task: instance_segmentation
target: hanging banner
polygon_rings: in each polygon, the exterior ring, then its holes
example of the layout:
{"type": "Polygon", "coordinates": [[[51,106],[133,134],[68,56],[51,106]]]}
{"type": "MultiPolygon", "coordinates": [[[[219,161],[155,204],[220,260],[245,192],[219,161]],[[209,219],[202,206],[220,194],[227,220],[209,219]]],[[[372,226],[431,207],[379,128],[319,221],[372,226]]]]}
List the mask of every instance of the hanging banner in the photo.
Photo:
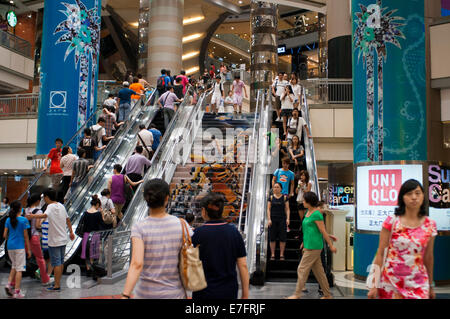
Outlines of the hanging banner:
{"type": "Polygon", "coordinates": [[[424,0],[399,1],[395,0],[352,0],[353,33],[353,89],[354,111],[354,163],[402,160],[427,160],[426,88],[426,67],[424,13],[424,0]]]}
{"type": "MultiPolygon", "coordinates": [[[[61,138],[65,144],[84,124],[86,120],[96,109],[96,102],[98,71],[98,64],[100,44],[101,12],[100,0],[54,0],[45,2],[40,74],[40,82],[37,143],[36,154],[47,154],[54,145],[55,138],[61,138]]],[[[77,139],[71,145],[75,151],[77,139]]]]}

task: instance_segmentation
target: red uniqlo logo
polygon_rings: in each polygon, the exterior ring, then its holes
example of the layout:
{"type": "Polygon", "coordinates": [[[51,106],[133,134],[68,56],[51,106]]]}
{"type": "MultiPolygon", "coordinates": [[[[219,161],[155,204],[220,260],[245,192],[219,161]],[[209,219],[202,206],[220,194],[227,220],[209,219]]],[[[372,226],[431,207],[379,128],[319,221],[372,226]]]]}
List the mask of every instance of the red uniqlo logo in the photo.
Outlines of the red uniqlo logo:
{"type": "Polygon", "coordinates": [[[369,170],[369,205],[374,206],[397,206],[398,195],[402,182],[402,169],[395,169],[393,170],[369,170]]]}

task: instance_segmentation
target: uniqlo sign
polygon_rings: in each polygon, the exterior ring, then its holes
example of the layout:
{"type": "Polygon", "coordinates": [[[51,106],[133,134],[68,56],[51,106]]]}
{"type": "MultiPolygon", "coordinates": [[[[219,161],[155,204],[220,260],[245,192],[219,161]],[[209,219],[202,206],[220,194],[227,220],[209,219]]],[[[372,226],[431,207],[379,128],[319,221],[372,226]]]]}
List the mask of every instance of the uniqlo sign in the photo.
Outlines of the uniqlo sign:
{"type": "Polygon", "coordinates": [[[374,206],[397,206],[398,194],[402,184],[402,169],[390,169],[388,170],[369,170],[369,205],[374,206]]]}

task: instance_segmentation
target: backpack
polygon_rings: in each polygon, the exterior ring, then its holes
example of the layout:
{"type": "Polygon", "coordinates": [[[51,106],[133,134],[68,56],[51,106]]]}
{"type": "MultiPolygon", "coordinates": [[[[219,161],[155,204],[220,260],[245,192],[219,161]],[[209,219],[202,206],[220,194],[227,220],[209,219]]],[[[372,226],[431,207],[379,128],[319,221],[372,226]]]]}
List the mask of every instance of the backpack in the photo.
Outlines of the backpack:
{"type": "Polygon", "coordinates": [[[165,76],[160,76],[157,81],[157,87],[158,91],[165,91],[166,87],[165,78],[165,76]]]}
{"type": "Polygon", "coordinates": [[[94,130],[94,126],[95,126],[94,124],[91,128],[91,137],[95,142],[96,146],[98,147],[100,141],[99,140],[98,133],[104,128],[100,126],[100,128],[96,130],[94,130]]]}

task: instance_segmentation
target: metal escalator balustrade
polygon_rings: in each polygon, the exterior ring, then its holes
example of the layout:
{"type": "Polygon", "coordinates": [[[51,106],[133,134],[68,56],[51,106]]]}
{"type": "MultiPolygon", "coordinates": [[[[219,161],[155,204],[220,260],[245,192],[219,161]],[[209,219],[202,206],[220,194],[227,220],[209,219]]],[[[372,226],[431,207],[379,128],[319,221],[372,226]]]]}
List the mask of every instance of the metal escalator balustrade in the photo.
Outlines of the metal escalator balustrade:
{"type": "MultiPolygon", "coordinates": [[[[160,144],[153,157],[151,166],[144,176],[144,182],[138,188],[124,215],[123,223],[113,230],[98,232],[101,236],[101,245],[102,257],[99,263],[104,266],[107,271],[107,277],[102,279],[103,282],[114,282],[114,277],[123,275],[129,263],[131,252],[131,228],[137,222],[145,218],[148,214],[147,202],[143,198],[143,187],[147,181],[156,178],[161,178],[165,180],[169,183],[178,164],[186,163],[188,157],[197,132],[201,124],[201,120],[206,106],[206,100],[212,93],[203,93],[196,106],[188,106],[182,104],[167,128],[166,133],[163,137],[160,144]],[[184,144],[190,145],[188,152],[183,151],[183,157],[179,157],[180,148],[178,147],[184,144]]],[[[188,103],[187,99],[182,103],[188,103]]]]}
{"type": "MultiPolygon", "coordinates": [[[[114,165],[119,164],[123,166],[134,151],[137,141],[136,137],[139,130],[139,124],[149,125],[157,113],[159,108],[155,106],[149,106],[148,104],[152,97],[151,95],[142,108],[138,99],[131,113],[128,121],[119,129],[114,138],[108,145],[82,182],[74,191],[66,203],[66,208],[74,230],[76,229],[82,215],[90,206],[90,200],[92,195],[100,193],[107,185],[108,181],[112,174],[114,165]]],[[[70,241],[66,247],[65,263],[71,259],[79,246],[82,239],[77,236],[74,241],[70,241]]]]}

